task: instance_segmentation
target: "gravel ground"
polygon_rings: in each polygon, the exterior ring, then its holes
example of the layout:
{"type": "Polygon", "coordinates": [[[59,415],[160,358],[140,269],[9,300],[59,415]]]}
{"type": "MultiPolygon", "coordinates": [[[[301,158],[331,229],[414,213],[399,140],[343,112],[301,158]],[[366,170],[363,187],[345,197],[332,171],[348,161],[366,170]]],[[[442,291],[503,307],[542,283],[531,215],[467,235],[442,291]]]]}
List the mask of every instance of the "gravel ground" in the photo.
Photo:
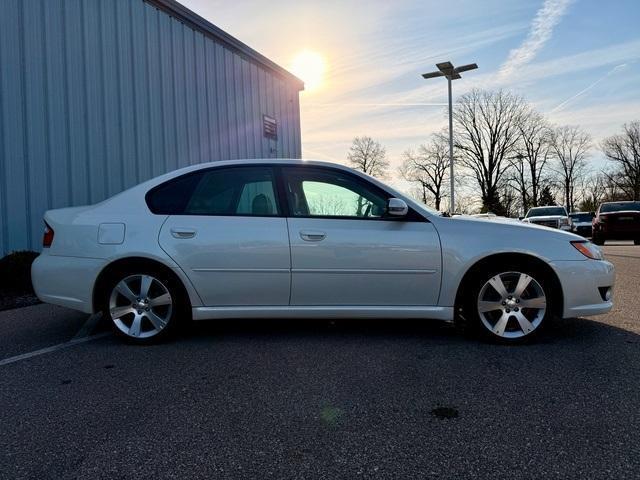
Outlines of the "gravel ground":
{"type": "MultiPolygon", "coordinates": [[[[640,246],[606,246],[607,257],[617,265],[616,307],[610,314],[592,319],[571,319],[558,323],[535,345],[511,347],[484,344],[457,336],[451,327],[434,322],[362,321],[245,321],[202,323],[174,342],[148,347],[127,346],[111,336],[0,366],[0,478],[263,478],[607,478],[637,478],[640,470],[640,324],[638,294],[640,283],[640,246]]],[[[82,326],[87,316],[45,304],[0,313],[0,360],[70,340],[82,326]]],[[[106,328],[99,324],[93,334],[106,328]]]]}

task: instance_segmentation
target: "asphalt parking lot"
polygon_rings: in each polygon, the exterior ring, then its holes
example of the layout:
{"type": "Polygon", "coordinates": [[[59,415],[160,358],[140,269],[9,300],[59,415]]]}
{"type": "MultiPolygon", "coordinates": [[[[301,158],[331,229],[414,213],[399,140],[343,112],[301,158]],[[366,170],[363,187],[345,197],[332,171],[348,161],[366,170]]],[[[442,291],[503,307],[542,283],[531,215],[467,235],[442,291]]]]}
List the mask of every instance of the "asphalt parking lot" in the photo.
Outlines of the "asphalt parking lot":
{"type": "Polygon", "coordinates": [[[511,347],[484,344],[458,336],[451,327],[435,322],[234,321],[200,323],[172,343],[146,347],[129,346],[112,337],[102,323],[87,323],[88,316],[45,304],[0,313],[0,478],[301,478],[638,478],[640,470],[640,246],[606,245],[605,253],[618,269],[614,311],[594,319],[572,319],[557,323],[534,345],[511,347]]]}

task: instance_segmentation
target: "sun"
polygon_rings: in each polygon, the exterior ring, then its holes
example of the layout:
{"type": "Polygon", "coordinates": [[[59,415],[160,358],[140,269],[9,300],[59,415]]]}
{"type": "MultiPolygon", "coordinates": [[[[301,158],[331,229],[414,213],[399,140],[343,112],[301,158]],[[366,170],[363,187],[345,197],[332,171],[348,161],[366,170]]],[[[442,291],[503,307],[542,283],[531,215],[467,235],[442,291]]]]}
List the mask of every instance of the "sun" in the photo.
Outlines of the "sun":
{"type": "Polygon", "coordinates": [[[326,68],[326,64],[322,55],[312,50],[303,50],[296,54],[291,63],[290,68],[291,72],[299,78],[305,83],[305,91],[311,91],[316,90],[323,85],[326,68]]]}

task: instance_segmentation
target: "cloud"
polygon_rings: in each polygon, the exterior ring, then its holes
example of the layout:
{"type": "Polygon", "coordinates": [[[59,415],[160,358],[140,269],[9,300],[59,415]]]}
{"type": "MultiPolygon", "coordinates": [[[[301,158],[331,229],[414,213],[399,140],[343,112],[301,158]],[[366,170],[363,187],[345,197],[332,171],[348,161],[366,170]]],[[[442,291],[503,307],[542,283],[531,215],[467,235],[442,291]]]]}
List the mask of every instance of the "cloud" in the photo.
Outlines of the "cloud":
{"type": "Polygon", "coordinates": [[[562,110],[566,106],[574,100],[583,95],[592,89],[604,80],[612,75],[612,74],[624,69],[627,67],[627,63],[618,65],[611,69],[604,75],[591,84],[574,95],[570,97],[552,109],[550,112],[557,112],[562,110]]]}
{"type": "Polygon", "coordinates": [[[551,38],[554,28],[560,21],[566,12],[573,0],[545,0],[541,9],[539,9],[531,24],[529,32],[523,43],[518,47],[510,51],[507,59],[501,67],[499,74],[502,77],[506,77],[531,61],[551,38]]]}

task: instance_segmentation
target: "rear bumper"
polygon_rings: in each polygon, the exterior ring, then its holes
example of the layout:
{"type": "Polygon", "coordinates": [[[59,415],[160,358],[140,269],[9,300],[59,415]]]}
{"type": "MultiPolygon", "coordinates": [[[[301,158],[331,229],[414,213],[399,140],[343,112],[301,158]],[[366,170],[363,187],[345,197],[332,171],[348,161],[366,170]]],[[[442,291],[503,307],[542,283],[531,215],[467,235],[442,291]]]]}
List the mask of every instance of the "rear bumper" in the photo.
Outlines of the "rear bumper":
{"type": "Polygon", "coordinates": [[[613,287],[615,282],[615,272],[614,267],[609,261],[586,260],[582,261],[555,261],[550,263],[558,276],[562,286],[564,301],[563,318],[603,314],[609,312],[613,305],[612,301],[605,301],[602,297],[599,290],[600,287],[613,287]]]}
{"type": "Polygon", "coordinates": [[[42,302],[58,305],[88,313],[92,313],[93,307],[92,297],[95,280],[107,261],[101,259],[72,257],[43,254],[36,258],[31,269],[33,286],[36,294],[42,302]]]}

